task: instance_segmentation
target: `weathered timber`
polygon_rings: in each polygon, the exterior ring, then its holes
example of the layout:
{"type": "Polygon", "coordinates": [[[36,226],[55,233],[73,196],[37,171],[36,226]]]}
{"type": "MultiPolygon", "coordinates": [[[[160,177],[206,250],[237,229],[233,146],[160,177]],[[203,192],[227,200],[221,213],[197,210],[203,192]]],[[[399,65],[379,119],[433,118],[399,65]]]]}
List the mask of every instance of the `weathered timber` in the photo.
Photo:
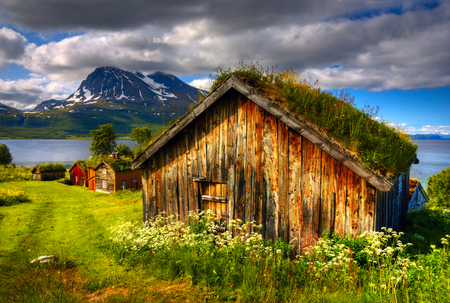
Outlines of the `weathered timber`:
{"type": "Polygon", "coordinates": [[[301,204],[302,191],[301,184],[302,173],[301,169],[302,151],[302,137],[291,130],[289,130],[289,186],[288,184],[289,192],[289,213],[288,211],[289,219],[289,239],[295,239],[294,248],[296,253],[300,251],[300,234],[302,221],[301,204]]]}
{"type": "Polygon", "coordinates": [[[263,149],[265,159],[264,174],[264,181],[266,193],[265,199],[266,201],[266,214],[265,218],[266,224],[265,236],[269,239],[276,239],[278,236],[278,198],[279,194],[278,181],[278,155],[277,124],[277,120],[272,114],[266,114],[264,122],[263,149]]]}
{"type": "Polygon", "coordinates": [[[278,230],[278,237],[282,239],[287,243],[289,243],[289,216],[288,195],[289,183],[289,174],[288,170],[289,164],[289,142],[288,129],[285,124],[278,120],[278,136],[277,134],[279,152],[278,157],[279,170],[278,177],[279,201],[278,210],[277,214],[279,223],[278,230]]]}
{"type": "Polygon", "coordinates": [[[210,201],[218,203],[227,203],[227,201],[226,197],[212,196],[206,195],[202,195],[202,200],[206,201],[210,201]]]}

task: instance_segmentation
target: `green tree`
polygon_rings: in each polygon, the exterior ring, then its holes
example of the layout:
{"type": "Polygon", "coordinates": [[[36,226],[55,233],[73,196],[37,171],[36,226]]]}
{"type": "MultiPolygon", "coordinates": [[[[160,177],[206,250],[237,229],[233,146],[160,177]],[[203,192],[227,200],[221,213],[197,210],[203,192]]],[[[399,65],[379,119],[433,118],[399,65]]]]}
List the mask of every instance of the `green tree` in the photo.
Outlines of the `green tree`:
{"type": "Polygon", "coordinates": [[[427,203],[429,208],[450,208],[450,167],[434,175],[429,178],[427,184],[427,194],[429,197],[429,202],[427,203]]]}
{"type": "Polygon", "coordinates": [[[131,139],[135,144],[135,149],[140,150],[147,146],[152,138],[151,129],[145,126],[141,127],[133,128],[130,135],[131,139]]]}
{"type": "Polygon", "coordinates": [[[116,135],[113,129],[113,124],[109,123],[111,124],[100,125],[98,130],[90,130],[90,134],[92,138],[92,141],[90,149],[92,155],[94,156],[103,154],[104,155],[112,154],[115,150],[116,145],[116,135]]]}
{"type": "Polygon", "coordinates": [[[125,157],[132,158],[133,156],[133,155],[132,151],[128,145],[121,143],[116,147],[116,151],[117,155],[121,157],[125,157]]]}
{"type": "Polygon", "coordinates": [[[12,162],[13,158],[6,144],[0,144],[0,165],[8,165],[12,162]]]}

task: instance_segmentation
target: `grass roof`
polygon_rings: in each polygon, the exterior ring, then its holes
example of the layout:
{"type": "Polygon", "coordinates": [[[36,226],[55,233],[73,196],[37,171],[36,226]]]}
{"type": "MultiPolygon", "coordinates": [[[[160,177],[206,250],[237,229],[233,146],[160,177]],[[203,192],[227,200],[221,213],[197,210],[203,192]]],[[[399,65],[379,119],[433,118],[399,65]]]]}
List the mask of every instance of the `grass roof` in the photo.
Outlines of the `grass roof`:
{"type": "Polygon", "coordinates": [[[34,167],[41,173],[60,172],[65,172],[66,170],[66,169],[63,163],[52,163],[54,164],[48,163],[44,163],[46,164],[39,164],[34,167]]]}
{"type": "Polygon", "coordinates": [[[303,81],[299,74],[292,71],[284,71],[280,73],[253,64],[247,65],[241,61],[234,71],[230,68],[226,70],[219,67],[212,76],[214,80],[211,91],[217,87],[233,74],[272,100],[277,102],[293,113],[316,126],[322,132],[356,155],[364,166],[385,176],[392,176],[409,169],[416,158],[417,145],[413,144],[405,131],[384,121],[377,121],[378,108],[365,107],[361,109],[356,108],[353,97],[344,90],[340,95],[320,88],[317,81],[313,84],[303,81]]]}

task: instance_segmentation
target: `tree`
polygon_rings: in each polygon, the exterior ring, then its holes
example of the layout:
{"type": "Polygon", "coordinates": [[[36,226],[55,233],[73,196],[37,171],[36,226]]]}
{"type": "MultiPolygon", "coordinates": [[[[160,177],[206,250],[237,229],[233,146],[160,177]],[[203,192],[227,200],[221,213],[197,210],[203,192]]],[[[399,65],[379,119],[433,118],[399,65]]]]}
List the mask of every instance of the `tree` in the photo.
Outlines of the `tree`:
{"type": "Polygon", "coordinates": [[[6,144],[0,144],[0,165],[8,165],[12,162],[13,158],[6,144]]]}
{"type": "Polygon", "coordinates": [[[130,135],[131,139],[135,144],[135,149],[140,150],[147,146],[152,138],[151,129],[145,126],[141,127],[133,128],[130,135]]]}
{"type": "Polygon", "coordinates": [[[427,184],[427,188],[426,190],[429,197],[428,207],[433,208],[450,208],[450,167],[434,175],[429,178],[427,184]]]}
{"type": "Polygon", "coordinates": [[[130,147],[125,144],[121,143],[116,147],[116,151],[117,155],[121,157],[125,157],[132,158],[133,156],[132,149],[131,151],[130,147]]]}
{"type": "Polygon", "coordinates": [[[111,124],[100,125],[98,130],[90,130],[90,134],[92,138],[92,141],[90,149],[92,155],[94,156],[103,154],[104,155],[112,154],[114,152],[116,145],[116,135],[113,129],[113,124],[109,123],[111,124]]]}

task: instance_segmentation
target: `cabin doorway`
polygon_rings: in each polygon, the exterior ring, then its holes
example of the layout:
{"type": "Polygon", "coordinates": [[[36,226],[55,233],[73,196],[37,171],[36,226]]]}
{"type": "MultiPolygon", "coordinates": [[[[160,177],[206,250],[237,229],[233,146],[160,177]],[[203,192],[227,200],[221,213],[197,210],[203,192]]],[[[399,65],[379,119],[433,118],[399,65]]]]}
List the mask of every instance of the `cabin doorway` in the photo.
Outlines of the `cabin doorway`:
{"type": "Polygon", "coordinates": [[[228,219],[227,205],[226,192],[227,188],[227,184],[222,183],[206,182],[200,182],[200,193],[201,207],[203,211],[208,209],[212,210],[220,217],[224,217],[224,219],[228,219]]]}

